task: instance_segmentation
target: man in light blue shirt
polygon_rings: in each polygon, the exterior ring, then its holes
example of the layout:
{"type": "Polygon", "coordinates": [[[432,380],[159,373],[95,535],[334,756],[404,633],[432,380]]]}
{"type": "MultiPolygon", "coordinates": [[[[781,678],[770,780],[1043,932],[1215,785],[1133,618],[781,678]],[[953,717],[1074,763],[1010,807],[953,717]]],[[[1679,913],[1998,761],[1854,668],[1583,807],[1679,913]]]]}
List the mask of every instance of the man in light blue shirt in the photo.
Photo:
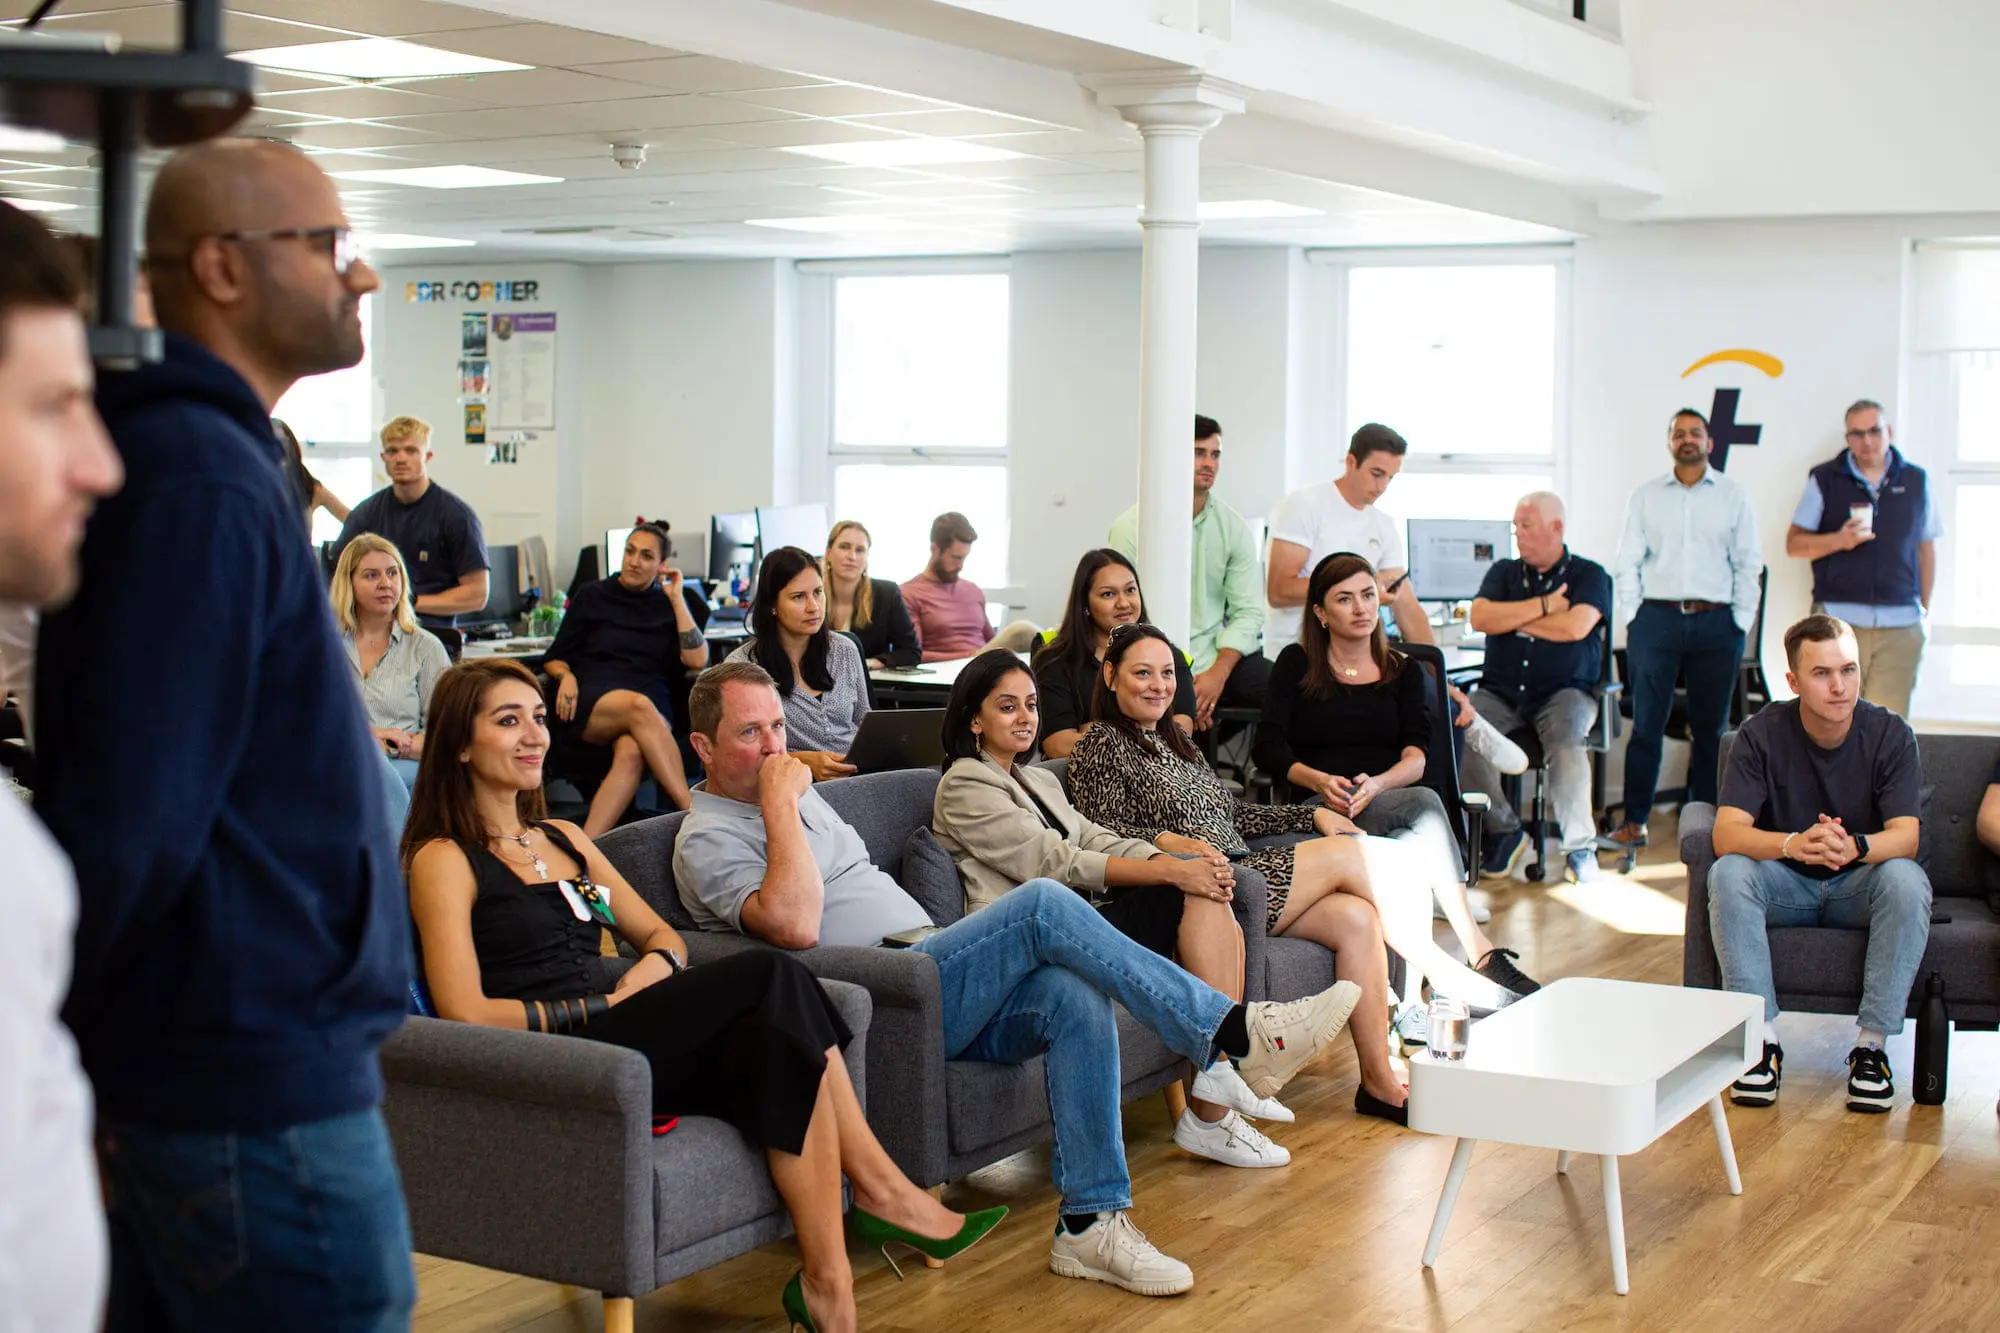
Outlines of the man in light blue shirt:
{"type": "Polygon", "coordinates": [[[1623,824],[1609,836],[1626,846],[1643,846],[1658,779],[1665,725],[1677,679],[1685,676],[1691,745],[1687,787],[1688,800],[1714,802],[1717,794],[1719,744],[1742,659],[1745,636],[1757,614],[1763,563],[1748,491],[1709,466],[1710,439],[1705,416],[1685,407],[1672,418],[1669,441],[1674,470],[1639,486],[1632,495],[1614,570],[1617,611],[1627,624],[1628,686],[1633,702],[1633,727],[1625,761],[1623,824]]]}
{"type": "Polygon", "coordinates": [[[1893,444],[1893,432],[1879,403],[1864,399],[1853,404],[1845,414],[1845,450],[1812,470],[1786,539],[1786,554],[1813,562],[1814,612],[1838,617],[1854,628],[1861,668],[1863,698],[1906,717],[1926,638],[1925,619],[1935,578],[1935,542],[1944,532],[1924,469],[1907,462],[1893,444]]]}
{"type": "MultiPolygon", "coordinates": [[[[1264,617],[1264,577],[1255,539],[1244,517],[1211,494],[1220,465],[1222,430],[1214,418],[1195,417],[1192,573],[1188,657],[1195,674],[1196,728],[1209,727],[1219,703],[1261,709],[1271,667],[1260,648],[1264,617]]],[[[1139,507],[1135,504],[1112,523],[1106,544],[1129,559],[1138,560],[1139,507]]]]}

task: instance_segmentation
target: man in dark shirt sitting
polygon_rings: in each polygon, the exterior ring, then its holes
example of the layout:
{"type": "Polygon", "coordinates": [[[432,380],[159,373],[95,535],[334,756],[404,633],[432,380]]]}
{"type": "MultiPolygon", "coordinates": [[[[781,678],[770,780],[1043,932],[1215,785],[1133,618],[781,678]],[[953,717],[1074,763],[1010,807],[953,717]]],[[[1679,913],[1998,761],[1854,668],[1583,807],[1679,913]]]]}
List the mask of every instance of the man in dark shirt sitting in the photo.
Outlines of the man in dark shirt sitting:
{"type": "MultiPolygon", "coordinates": [[[[1599,710],[1592,692],[1599,683],[1612,596],[1611,579],[1601,565],[1573,553],[1566,547],[1564,502],[1550,492],[1535,492],[1520,499],[1513,521],[1520,558],[1496,561],[1488,571],[1471,609],[1470,627],[1486,636],[1484,676],[1472,695],[1473,707],[1503,735],[1532,724],[1548,764],[1549,795],[1561,832],[1567,877],[1581,883],[1597,876],[1589,759],[1584,744],[1599,710]]],[[[1466,747],[1463,787],[1490,795],[1482,874],[1510,877],[1530,848],[1518,816],[1501,792],[1500,773],[1477,747],[1466,747]]]]}
{"type": "Polygon", "coordinates": [[[1779,1013],[1767,935],[1768,927],[1824,926],[1862,930],[1868,933],[1857,1045],[1850,1053],[1847,1108],[1859,1112],[1886,1112],[1895,1093],[1884,1040],[1901,1030],[1911,988],[1928,939],[1931,885],[1918,863],[1920,765],[1910,725],[1891,711],[1860,699],[1859,653],[1852,629],[1839,619],[1821,614],[1798,621],[1785,634],[1789,684],[1799,697],[1767,707],[1742,725],[1723,778],[1712,843],[1718,859],[1709,875],[1709,913],[1724,989],[1764,996],[1766,1015],[1762,1061],[1735,1083],[1731,1096],[1739,1105],[1768,1106],[1777,1099],[1784,1055],[1772,1022],[1779,1013]]]}
{"type": "Polygon", "coordinates": [[[381,433],[383,463],[391,484],[354,507],[340,532],[335,557],[360,533],[375,533],[392,542],[403,555],[418,618],[427,628],[451,628],[459,615],[477,613],[485,607],[489,593],[489,565],[480,520],[468,504],[428,478],[431,426],[415,417],[399,416],[387,423],[381,433]]]}

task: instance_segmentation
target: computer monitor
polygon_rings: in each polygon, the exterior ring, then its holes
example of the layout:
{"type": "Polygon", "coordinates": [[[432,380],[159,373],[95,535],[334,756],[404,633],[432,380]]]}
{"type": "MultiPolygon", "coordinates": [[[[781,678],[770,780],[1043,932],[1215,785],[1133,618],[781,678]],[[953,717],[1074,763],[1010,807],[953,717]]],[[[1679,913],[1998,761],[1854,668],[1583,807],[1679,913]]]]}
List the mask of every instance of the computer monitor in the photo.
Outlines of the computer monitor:
{"type": "Polygon", "coordinates": [[[620,569],[626,541],[633,529],[631,526],[606,529],[603,541],[603,564],[607,575],[620,569]]]}
{"type": "Polygon", "coordinates": [[[760,507],[755,511],[758,525],[760,555],[788,546],[800,548],[816,556],[822,554],[829,525],[825,503],[760,507]]]}
{"type": "Polygon", "coordinates": [[[727,586],[733,568],[739,567],[746,583],[754,570],[757,558],[758,529],[757,514],[754,510],[712,515],[708,551],[708,576],[711,581],[727,586]]]}
{"type": "Polygon", "coordinates": [[[523,614],[525,607],[520,570],[519,548],[514,545],[489,545],[487,551],[489,566],[489,595],[485,606],[476,618],[482,620],[511,620],[523,614]]]}
{"type": "Polygon", "coordinates": [[[1512,520],[1458,520],[1410,519],[1407,526],[1410,581],[1419,600],[1427,602],[1469,601],[1477,596],[1485,576],[1496,561],[1512,557],[1513,549],[1512,520]]]}

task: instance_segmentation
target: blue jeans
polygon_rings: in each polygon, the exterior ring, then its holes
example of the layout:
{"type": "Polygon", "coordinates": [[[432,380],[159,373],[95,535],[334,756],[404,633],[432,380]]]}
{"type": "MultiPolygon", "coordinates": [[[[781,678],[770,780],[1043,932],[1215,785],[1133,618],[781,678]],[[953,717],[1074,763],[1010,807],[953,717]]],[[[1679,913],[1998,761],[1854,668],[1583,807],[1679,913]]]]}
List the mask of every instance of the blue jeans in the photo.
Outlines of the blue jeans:
{"type": "Polygon", "coordinates": [[[1685,674],[1691,746],[1687,782],[1688,800],[1714,802],[1717,796],[1719,744],[1728,716],[1742,659],[1745,636],[1727,609],[1686,614],[1665,606],[1642,603],[1629,627],[1627,644],[1629,687],[1633,702],[1633,725],[1625,760],[1623,800],[1626,820],[1643,825],[1649,818],[1657,788],[1665,728],[1677,677],[1685,674]]]}
{"type": "Polygon", "coordinates": [[[1892,1035],[1901,1031],[1911,991],[1927,943],[1933,890],[1925,873],[1912,859],[1899,858],[1844,871],[1827,880],[1817,880],[1779,861],[1760,861],[1736,853],[1720,858],[1709,872],[1709,918],[1725,990],[1763,995],[1767,1021],[1779,1014],[1766,927],[1815,926],[1864,930],[1868,934],[1859,1022],[1861,1028],[1892,1035]]]}
{"type": "Polygon", "coordinates": [[[374,1109],[260,1134],[166,1131],[104,1122],[99,1125],[99,1157],[107,1195],[112,1251],[112,1278],[106,1326],[109,1333],[269,1333],[384,1333],[408,1329],[416,1294],[406,1213],[389,1138],[379,1112],[374,1109]]]}
{"type": "Polygon", "coordinates": [[[385,799],[392,843],[399,847],[411,803],[413,786],[419,765],[417,761],[392,759],[376,745],[376,753],[381,757],[380,764],[381,785],[385,799]]]}
{"type": "Polygon", "coordinates": [[[946,1057],[1015,1064],[1043,1054],[1054,1133],[1052,1175],[1066,1213],[1116,1212],[1131,1207],[1131,1184],[1125,1161],[1120,1114],[1120,1064],[1112,1001],[1121,1003],[1171,1048],[1203,1067],[1213,1059],[1215,1033],[1235,1003],[1174,963],[1121,935],[1074,891],[1050,879],[1036,879],[914,946],[937,962],[941,986],[946,1057]]]}

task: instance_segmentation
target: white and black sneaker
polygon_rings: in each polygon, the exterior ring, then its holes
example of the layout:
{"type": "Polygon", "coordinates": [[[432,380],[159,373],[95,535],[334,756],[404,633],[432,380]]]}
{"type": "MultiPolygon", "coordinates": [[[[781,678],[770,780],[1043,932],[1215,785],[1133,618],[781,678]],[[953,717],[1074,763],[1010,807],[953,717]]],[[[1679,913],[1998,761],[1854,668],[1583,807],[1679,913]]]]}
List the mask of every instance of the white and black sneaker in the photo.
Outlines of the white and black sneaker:
{"type": "Polygon", "coordinates": [[[1891,1067],[1885,1050],[1876,1047],[1856,1046],[1847,1057],[1850,1073],[1847,1088],[1846,1106],[1850,1111],[1871,1114],[1889,1112],[1894,1095],[1891,1067]]]}
{"type": "Polygon", "coordinates": [[[1784,1055],[1781,1047],[1777,1042],[1767,1041],[1763,1043],[1763,1058],[1758,1064],[1744,1074],[1731,1087],[1731,1099],[1737,1106],[1766,1107],[1775,1104],[1779,1093],[1784,1055]]]}

